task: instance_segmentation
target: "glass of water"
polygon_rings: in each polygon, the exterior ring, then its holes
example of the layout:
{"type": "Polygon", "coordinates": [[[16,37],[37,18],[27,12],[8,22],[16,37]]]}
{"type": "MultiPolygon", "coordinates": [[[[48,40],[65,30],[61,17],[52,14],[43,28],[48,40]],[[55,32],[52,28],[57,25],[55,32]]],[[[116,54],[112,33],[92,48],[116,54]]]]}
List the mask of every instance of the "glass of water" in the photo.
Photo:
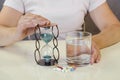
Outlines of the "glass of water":
{"type": "Polygon", "coordinates": [[[90,64],[91,54],[91,43],[92,41],[91,40],[92,34],[88,32],[77,31],[74,31],[67,33],[66,38],[66,60],[68,65],[83,66],[90,64]]]}

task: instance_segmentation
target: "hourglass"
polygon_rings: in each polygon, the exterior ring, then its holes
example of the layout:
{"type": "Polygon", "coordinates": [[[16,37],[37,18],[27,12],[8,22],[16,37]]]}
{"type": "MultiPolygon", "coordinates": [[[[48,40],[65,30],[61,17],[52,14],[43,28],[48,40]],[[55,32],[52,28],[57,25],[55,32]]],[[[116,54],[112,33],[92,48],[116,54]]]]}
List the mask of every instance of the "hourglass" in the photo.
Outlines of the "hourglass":
{"type": "Polygon", "coordinates": [[[36,43],[35,41],[36,49],[34,53],[35,59],[35,60],[37,63],[37,64],[45,66],[50,66],[55,64],[58,63],[59,57],[59,49],[57,48],[58,44],[57,38],[59,34],[59,31],[57,25],[55,26],[51,26],[43,27],[41,28],[38,24],[35,28],[35,33],[36,43]],[[43,40],[41,41],[45,42],[45,45],[40,48],[40,41],[38,40],[43,40]],[[50,41],[54,41],[53,42],[54,47],[52,48],[49,44],[50,41]],[[55,35],[54,31],[53,31],[56,26],[57,34],[55,35]],[[39,33],[38,34],[37,36],[37,31],[36,33],[37,29],[39,33]],[[57,53],[58,54],[55,54],[55,50],[57,53]]]}

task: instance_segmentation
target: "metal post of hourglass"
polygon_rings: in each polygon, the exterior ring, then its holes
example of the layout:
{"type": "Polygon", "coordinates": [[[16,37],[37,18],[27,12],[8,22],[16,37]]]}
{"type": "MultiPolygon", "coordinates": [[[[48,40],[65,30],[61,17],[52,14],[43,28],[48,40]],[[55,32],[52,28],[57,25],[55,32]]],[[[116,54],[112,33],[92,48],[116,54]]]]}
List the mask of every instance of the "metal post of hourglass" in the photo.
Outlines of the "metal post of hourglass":
{"type": "MultiPolygon", "coordinates": [[[[60,57],[59,53],[59,49],[57,48],[58,46],[58,40],[57,39],[59,35],[59,30],[57,25],[55,26],[51,26],[52,28],[53,44],[54,47],[52,49],[52,56],[47,56],[49,55],[45,56],[41,56],[42,52],[41,54],[40,48],[41,46],[40,45],[40,41],[39,41],[41,38],[41,30],[38,24],[35,28],[35,40],[36,38],[35,44],[36,48],[34,52],[34,55],[36,63],[43,66],[51,66],[57,64],[58,64],[59,57],[60,57]],[[55,36],[54,29],[55,28],[57,29],[57,33],[55,36]],[[55,50],[57,54],[55,56],[55,50]],[[37,32],[38,29],[38,34],[37,32]],[[52,58],[53,56],[53,60],[52,58]]],[[[46,27],[47,30],[49,27],[46,27]]]]}

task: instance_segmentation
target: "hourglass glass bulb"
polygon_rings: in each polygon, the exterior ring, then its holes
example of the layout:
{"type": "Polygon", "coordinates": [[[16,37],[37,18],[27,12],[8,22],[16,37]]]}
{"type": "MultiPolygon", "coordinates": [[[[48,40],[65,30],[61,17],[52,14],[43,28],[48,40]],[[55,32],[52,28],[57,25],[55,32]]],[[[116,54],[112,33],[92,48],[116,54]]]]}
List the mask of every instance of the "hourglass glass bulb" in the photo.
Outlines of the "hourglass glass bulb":
{"type": "Polygon", "coordinates": [[[53,57],[52,52],[52,48],[47,44],[45,45],[41,48],[41,52],[42,56],[41,54],[43,61],[44,59],[45,65],[49,66],[50,64],[51,66],[51,60],[53,59],[52,55],[53,57]]]}
{"type": "Polygon", "coordinates": [[[49,43],[52,39],[53,37],[52,32],[50,28],[51,27],[45,27],[42,31],[41,35],[40,35],[42,40],[46,43],[49,43]]]}
{"type": "Polygon", "coordinates": [[[44,62],[44,63],[46,66],[53,65],[53,62],[51,65],[51,61],[53,61],[52,48],[52,47],[47,44],[53,39],[51,38],[53,38],[52,31],[51,27],[44,27],[41,32],[41,35],[40,36],[42,40],[46,43],[46,45],[44,45],[41,49],[42,58],[44,62]]]}

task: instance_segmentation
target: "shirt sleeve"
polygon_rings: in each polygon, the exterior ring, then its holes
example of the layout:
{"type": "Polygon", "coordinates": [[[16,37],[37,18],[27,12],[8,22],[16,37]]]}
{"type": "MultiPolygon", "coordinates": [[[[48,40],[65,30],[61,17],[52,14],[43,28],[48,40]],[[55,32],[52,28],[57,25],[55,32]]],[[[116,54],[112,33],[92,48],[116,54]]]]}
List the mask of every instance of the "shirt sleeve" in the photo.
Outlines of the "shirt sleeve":
{"type": "Polygon", "coordinates": [[[106,0],[90,0],[89,7],[89,12],[95,9],[99,6],[106,2],[106,0]]]}
{"type": "Polygon", "coordinates": [[[24,4],[22,0],[5,0],[4,5],[5,6],[11,7],[12,8],[22,13],[24,13],[25,9],[24,11],[24,4]]]}

